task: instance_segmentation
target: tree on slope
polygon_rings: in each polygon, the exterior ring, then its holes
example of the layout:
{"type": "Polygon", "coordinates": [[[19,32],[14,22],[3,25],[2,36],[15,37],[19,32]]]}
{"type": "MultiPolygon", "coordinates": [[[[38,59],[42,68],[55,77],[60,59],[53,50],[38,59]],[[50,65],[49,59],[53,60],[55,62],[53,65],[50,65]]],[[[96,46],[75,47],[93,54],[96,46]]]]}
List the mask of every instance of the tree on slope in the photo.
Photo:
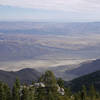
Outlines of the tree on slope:
{"type": "Polygon", "coordinates": [[[20,100],[20,83],[18,79],[17,78],[13,87],[12,94],[12,99],[15,100],[20,100]]]}

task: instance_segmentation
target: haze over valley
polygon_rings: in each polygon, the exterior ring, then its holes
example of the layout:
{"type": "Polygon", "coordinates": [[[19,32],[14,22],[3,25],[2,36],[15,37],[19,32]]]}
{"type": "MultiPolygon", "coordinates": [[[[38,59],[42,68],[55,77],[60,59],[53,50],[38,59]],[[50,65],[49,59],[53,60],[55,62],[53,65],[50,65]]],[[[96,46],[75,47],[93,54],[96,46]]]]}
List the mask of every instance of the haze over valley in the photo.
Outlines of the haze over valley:
{"type": "MultiPolygon", "coordinates": [[[[5,70],[9,70],[9,71],[13,70],[15,71],[20,69],[29,67],[31,68],[35,68],[37,69],[42,67],[49,68],[47,67],[67,66],[71,66],[74,64],[76,65],[86,61],[86,62],[91,60],[98,59],[100,58],[100,51],[99,53],[100,47],[100,25],[99,21],[97,24],[96,22],[92,23],[52,23],[26,22],[0,22],[0,69],[5,70]]],[[[73,69],[75,66],[69,68],[73,69]]],[[[65,68],[68,69],[68,67],[65,68]]]]}

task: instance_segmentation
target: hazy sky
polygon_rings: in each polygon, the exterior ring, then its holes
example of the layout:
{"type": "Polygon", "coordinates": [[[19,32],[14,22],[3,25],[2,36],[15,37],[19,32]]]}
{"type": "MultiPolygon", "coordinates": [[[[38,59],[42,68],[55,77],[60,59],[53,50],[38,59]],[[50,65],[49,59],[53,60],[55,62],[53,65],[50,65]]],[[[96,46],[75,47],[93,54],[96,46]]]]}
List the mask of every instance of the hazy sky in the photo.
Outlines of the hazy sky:
{"type": "Polygon", "coordinates": [[[100,21],[100,0],[0,0],[0,20],[3,21],[18,21],[16,20],[23,21],[45,21],[66,22],[70,22],[91,21],[100,21]]]}

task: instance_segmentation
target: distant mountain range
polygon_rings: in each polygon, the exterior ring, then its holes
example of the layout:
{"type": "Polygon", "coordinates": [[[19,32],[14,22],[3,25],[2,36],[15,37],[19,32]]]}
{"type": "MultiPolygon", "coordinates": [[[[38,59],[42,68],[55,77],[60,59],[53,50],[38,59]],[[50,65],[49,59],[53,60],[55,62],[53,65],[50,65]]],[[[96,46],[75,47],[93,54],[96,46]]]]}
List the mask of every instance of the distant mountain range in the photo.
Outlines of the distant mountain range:
{"type": "Polygon", "coordinates": [[[48,69],[54,72],[56,76],[56,77],[60,77],[67,81],[71,80],[84,75],[94,72],[100,70],[100,59],[95,60],[87,61],[77,65],[68,65],[55,67],[43,68],[45,69],[41,68],[40,67],[39,71],[43,71],[43,72],[48,69]]]}
{"type": "Polygon", "coordinates": [[[78,24],[78,22],[74,23],[53,23],[37,22],[0,22],[0,32],[3,33],[1,32],[6,33],[23,33],[30,34],[28,33],[33,34],[71,34],[80,33],[78,34],[82,33],[80,34],[91,33],[100,33],[100,23],[98,22],[89,22],[83,23],[79,22],[78,24]]]}
{"type": "MultiPolygon", "coordinates": [[[[27,68],[25,69],[23,69],[19,71],[13,72],[9,72],[0,70],[0,81],[2,81],[6,83],[8,83],[9,86],[12,87],[16,78],[19,78],[22,85],[23,83],[30,84],[31,84],[33,80],[34,81],[37,81],[41,75],[41,73],[33,69],[27,68]]],[[[81,90],[83,85],[84,85],[88,88],[87,89],[89,89],[89,87],[93,84],[98,92],[99,90],[100,92],[100,70],[97,71],[86,75],[84,75],[78,78],[74,79],[70,81],[65,81],[65,85],[66,87],[70,87],[71,88],[73,92],[81,90]]]]}
{"type": "Polygon", "coordinates": [[[100,59],[96,59],[98,60],[95,60],[87,62],[81,63],[80,66],[74,69],[65,71],[66,76],[67,74],[70,75],[77,76],[77,77],[85,75],[96,71],[100,70],[100,59]]]}
{"type": "Polygon", "coordinates": [[[0,22],[0,32],[3,33],[15,33],[13,34],[17,33],[32,34],[78,34],[82,33],[80,34],[91,33],[89,34],[94,33],[100,33],[100,23],[98,22],[89,22],[83,23],[79,22],[78,24],[78,22],[74,23],[49,23],[45,22],[47,23],[43,22],[0,22]]]}
{"type": "Polygon", "coordinates": [[[33,82],[31,81],[37,81],[41,75],[41,73],[33,69],[27,68],[25,69],[24,69],[14,72],[13,71],[9,72],[0,70],[0,81],[2,81],[6,83],[11,87],[12,87],[16,79],[17,77],[23,85],[23,83],[30,84],[33,82]]]}
{"type": "MultiPolygon", "coordinates": [[[[98,60],[90,61],[85,63],[79,64],[81,65],[73,69],[73,65],[72,68],[72,70],[70,66],[63,66],[57,67],[46,69],[47,70],[52,70],[56,76],[56,77],[60,77],[63,78],[63,79],[68,81],[69,80],[75,79],[75,78],[89,74],[93,72],[99,71],[100,69],[100,59],[96,59],[98,60]],[[67,72],[66,70],[67,68],[67,72]]],[[[31,81],[35,81],[38,80],[38,79],[41,75],[40,70],[42,73],[46,70],[41,69],[39,70],[32,69],[31,68],[27,68],[17,71],[13,72],[15,71],[8,72],[10,71],[4,71],[0,70],[0,80],[5,82],[9,84],[11,87],[14,82],[17,76],[20,80],[22,82],[20,83],[25,83],[29,84],[33,82],[31,81]]],[[[97,77],[98,79],[98,76],[97,77]]],[[[90,79],[91,81],[91,78],[90,79]]]]}

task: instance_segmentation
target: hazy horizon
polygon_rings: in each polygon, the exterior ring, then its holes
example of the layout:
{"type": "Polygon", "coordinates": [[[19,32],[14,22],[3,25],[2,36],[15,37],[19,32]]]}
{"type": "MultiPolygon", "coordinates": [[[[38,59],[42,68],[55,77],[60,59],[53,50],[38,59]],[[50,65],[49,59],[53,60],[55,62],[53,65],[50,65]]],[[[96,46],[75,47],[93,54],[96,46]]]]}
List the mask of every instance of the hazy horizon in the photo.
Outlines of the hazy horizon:
{"type": "Polygon", "coordinates": [[[42,3],[41,0],[13,0],[15,1],[7,0],[0,0],[0,21],[24,21],[47,22],[96,22],[100,21],[100,15],[99,11],[100,7],[100,1],[96,0],[69,0],[71,1],[65,0],[42,0],[42,3]]]}

